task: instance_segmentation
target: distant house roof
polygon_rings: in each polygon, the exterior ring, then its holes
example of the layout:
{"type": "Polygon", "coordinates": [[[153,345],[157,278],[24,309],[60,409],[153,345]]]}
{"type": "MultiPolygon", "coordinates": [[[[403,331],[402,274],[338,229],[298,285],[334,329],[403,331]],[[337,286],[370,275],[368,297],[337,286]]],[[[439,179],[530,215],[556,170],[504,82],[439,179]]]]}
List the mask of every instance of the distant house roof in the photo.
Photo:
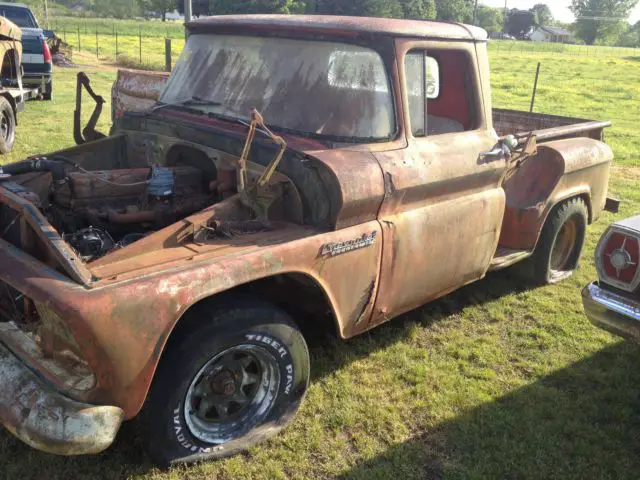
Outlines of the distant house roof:
{"type": "Polygon", "coordinates": [[[560,27],[540,26],[537,28],[551,35],[558,36],[572,36],[572,33],[567,30],[560,27]]]}

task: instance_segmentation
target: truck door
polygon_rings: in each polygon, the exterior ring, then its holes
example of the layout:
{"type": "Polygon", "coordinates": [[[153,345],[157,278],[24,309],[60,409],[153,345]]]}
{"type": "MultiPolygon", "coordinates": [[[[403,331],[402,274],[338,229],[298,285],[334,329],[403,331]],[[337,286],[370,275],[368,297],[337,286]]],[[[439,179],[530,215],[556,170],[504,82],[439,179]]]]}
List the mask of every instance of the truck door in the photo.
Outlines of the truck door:
{"type": "Polygon", "coordinates": [[[482,153],[490,151],[499,140],[492,126],[488,63],[484,44],[478,46],[478,54],[473,43],[452,42],[448,44],[425,42],[398,41],[400,85],[404,85],[403,107],[409,148],[376,154],[385,177],[385,197],[379,216],[383,229],[383,256],[379,292],[371,326],[408,311],[484,276],[497,249],[505,207],[505,195],[501,185],[506,168],[506,158],[481,158],[482,153]]]}

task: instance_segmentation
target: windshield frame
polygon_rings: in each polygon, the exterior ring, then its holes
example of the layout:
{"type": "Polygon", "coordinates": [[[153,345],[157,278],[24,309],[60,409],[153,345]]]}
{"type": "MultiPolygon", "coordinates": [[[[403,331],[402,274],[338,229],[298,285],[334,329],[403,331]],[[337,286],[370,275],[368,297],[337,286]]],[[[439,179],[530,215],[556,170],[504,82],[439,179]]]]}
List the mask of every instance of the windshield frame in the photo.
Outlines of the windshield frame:
{"type": "MultiPolygon", "coordinates": [[[[300,33],[288,31],[284,32],[258,29],[240,33],[236,29],[226,28],[212,28],[189,31],[189,37],[201,35],[215,35],[249,37],[266,38],[275,38],[339,44],[361,47],[375,52],[380,58],[387,82],[389,93],[390,106],[392,113],[389,118],[393,120],[393,127],[388,136],[380,137],[356,137],[335,135],[304,131],[269,124],[269,118],[264,118],[270,128],[277,131],[300,137],[334,142],[351,143],[360,145],[390,143],[400,139],[403,131],[402,124],[402,113],[398,107],[402,105],[399,95],[397,81],[395,77],[396,52],[394,38],[386,36],[377,37],[375,43],[370,36],[366,38],[348,36],[300,33]]],[[[200,110],[203,115],[233,123],[249,123],[249,116],[234,116],[223,113],[211,112],[200,110]]],[[[183,106],[166,103],[158,100],[155,105],[164,107],[160,110],[171,109],[186,110],[183,106]]],[[[159,97],[162,98],[166,89],[166,85],[159,97]]],[[[187,109],[194,110],[198,108],[190,105],[187,109]]]]}

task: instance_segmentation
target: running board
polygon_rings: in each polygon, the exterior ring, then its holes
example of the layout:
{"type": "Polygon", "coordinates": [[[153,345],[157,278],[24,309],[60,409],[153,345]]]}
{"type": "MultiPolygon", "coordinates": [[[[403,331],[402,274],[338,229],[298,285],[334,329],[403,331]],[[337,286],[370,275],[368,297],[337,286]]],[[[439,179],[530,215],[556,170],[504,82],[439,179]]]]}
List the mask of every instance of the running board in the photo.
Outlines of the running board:
{"type": "Polygon", "coordinates": [[[517,250],[499,247],[489,267],[489,271],[495,271],[504,269],[528,258],[533,254],[533,251],[523,250],[517,250]]]}

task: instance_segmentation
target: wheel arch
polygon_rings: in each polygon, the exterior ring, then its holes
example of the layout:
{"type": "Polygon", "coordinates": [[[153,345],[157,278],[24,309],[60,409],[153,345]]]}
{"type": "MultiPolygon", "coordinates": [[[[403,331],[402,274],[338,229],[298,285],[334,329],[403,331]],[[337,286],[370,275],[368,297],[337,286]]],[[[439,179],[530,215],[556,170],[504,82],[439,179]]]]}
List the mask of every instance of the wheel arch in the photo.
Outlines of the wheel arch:
{"type": "Polygon", "coordinates": [[[567,192],[553,199],[543,219],[539,225],[535,247],[539,245],[543,229],[552,214],[565,203],[574,199],[582,199],[586,206],[588,213],[588,225],[593,224],[593,213],[590,190],[585,187],[573,191],[567,192]]]}
{"type": "MultiPolygon", "coordinates": [[[[157,374],[159,366],[168,351],[184,337],[198,327],[199,323],[196,317],[189,315],[209,303],[213,304],[220,303],[235,295],[249,295],[268,301],[288,313],[294,322],[301,330],[305,339],[313,332],[313,327],[318,325],[323,333],[340,337],[340,322],[330,295],[320,280],[308,273],[292,271],[258,278],[236,286],[230,289],[205,295],[193,302],[181,313],[176,321],[156,347],[155,362],[153,373],[145,389],[143,398],[146,398],[157,374]],[[300,311],[280,302],[275,302],[269,297],[274,292],[285,293],[284,289],[277,289],[286,284],[286,293],[289,298],[300,300],[302,294],[308,295],[320,305],[326,308],[327,315],[320,317],[318,324],[301,319],[300,311]],[[290,290],[294,284],[298,284],[297,290],[290,290]]],[[[142,403],[135,413],[129,417],[137,415],[142,407],[142,403]]]]}
{"type": "Polygon", "coordinates": [[[195,327],[189,317],[193,311],[209,303],[221,302],[230,296],[237,295],[253,296],[269,302],[285,310],[292,318],[299,328],[304,329],[307,323],[299,314],[305,310],[296,307],[293,302],[287,300],[296,299],[296,305],[301,298],[310,300],[305,305],[322,309],[327,315],[322,326],[324,331],[338,336],[340,331],[340,323],[332,300],[328,290],[319,279],[306,272],[291,271],[267,276],[249,281],[224,291],[205,295],[187,307],[179,317],[167,337],[167,342],[180,330],[191,327],[195,327]]]}

